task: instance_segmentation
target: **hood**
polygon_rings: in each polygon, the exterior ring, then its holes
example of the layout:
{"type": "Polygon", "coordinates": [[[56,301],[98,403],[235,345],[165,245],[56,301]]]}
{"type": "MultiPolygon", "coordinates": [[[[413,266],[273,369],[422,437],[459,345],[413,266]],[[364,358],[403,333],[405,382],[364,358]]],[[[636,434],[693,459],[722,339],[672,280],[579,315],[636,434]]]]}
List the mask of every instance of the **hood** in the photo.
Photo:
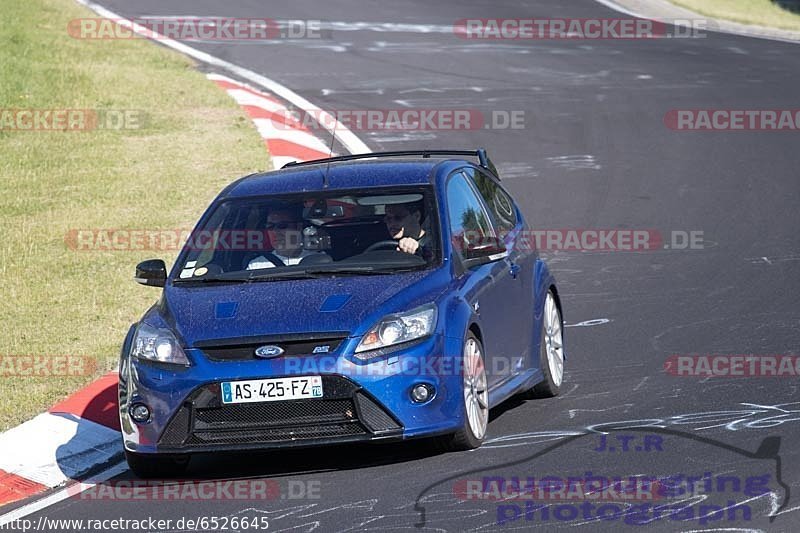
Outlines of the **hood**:
{"type": "Polygon", "coordinates": [[[164,319],[178,334],[189,348],[198,341],[279,334],[293,334],[311,332],[346,332],[351,335],[360,334],[373,324],[364,324],[365,319],[377,320],[385,314],[398,311],[427,295],[429,302],[443,290],[440,284],[441,277],[430,271],[423,271],[382,276],[360,276],[282,281],[271,281],[235,284],[181,286],[170,284],[165,290],[158,309],[164,319]]]}

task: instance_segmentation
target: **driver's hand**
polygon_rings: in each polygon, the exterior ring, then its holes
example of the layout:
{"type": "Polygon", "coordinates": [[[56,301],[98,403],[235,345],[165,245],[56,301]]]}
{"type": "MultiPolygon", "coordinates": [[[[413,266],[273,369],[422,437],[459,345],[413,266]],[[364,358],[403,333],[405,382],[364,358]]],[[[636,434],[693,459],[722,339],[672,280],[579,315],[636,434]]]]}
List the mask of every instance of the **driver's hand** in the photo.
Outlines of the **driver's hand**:
{"type": "Polygon", "coordinates": [[[397,250],[410,254],[415,254],[420,246],[418,241],[409,237],[405,237],[399,240],[397,250]]]}

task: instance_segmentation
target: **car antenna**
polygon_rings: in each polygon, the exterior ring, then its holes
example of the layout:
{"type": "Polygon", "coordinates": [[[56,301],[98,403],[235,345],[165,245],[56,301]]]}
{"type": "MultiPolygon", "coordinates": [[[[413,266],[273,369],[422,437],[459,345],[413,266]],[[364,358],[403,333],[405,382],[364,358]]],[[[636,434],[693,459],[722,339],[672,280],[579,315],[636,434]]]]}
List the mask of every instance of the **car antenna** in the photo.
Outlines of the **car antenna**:
{"type": "Polygon", "coordinates": [[[329,153],[329,159],[326,166],[326,169],[323,175],[323,188],[328,188],[328,173],[330,165],[330,159],[333,153],[333,147],[335,142],[335,138],[336,128],[338,124],[338,119],[339,118],[335,117],[334,129],[333,127],[332,138],[329,153]]]}

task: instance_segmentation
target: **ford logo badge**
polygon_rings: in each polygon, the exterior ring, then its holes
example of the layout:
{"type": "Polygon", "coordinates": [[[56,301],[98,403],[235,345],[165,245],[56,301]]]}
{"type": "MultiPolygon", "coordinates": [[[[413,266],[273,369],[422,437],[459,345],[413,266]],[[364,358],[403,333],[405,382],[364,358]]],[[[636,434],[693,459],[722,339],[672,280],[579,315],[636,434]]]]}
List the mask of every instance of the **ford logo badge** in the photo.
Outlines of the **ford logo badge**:
{"type": "Polygon", "coordinates": [[[262,358],[270,358],[279,356],[285,352],[281,347],[273,345],[266,345],[259,347],[255,350],[255,355],[262,358]]]}

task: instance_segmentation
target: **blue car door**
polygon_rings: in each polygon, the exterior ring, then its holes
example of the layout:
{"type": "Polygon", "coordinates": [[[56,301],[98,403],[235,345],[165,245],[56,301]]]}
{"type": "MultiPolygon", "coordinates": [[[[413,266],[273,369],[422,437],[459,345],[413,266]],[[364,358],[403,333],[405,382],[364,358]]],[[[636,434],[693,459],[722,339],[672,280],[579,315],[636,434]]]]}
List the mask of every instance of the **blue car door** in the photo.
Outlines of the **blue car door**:
{"type": "MultiPolygon", "coordinates": [[[[512,324],[517,320],[512,315],[509,304],[517,296],[518,285],[514,279],[510,261],[501,259],[466,271],[462,276],[464,296],[478,315],[483,339],[485,364],[490,390],[509,378],[513,372],[513,362],[519,344],[512,324]]],[[[456,172],[449,177],[446,190],[450,230],[450,235],[455,239],[454,246],[455,254],[487,236],[497,236],[492,220],[471,181],[463,172],[456,172]]]]}
{"type": "Polygon", "coordinates": [[[491,218],[495,229],[503,239],[509,253],[504,260],[506,266],[504,282],[499,285],[497,289],[507,295],[506,306],[507,321],[504,328],[512,338],[508,341],[511,372],[513,374],[538,366],[538,352],[535,348],[538,344],[538,332],[534,331],[534,270],[537,256],[535,248],[527,235],[523,233],[525,229],[524,221],[518,213],[517,208],[511,197],[502,187],[496,179],[480,169],[464,168],[464,172],[470,179],[491,218]]]}

